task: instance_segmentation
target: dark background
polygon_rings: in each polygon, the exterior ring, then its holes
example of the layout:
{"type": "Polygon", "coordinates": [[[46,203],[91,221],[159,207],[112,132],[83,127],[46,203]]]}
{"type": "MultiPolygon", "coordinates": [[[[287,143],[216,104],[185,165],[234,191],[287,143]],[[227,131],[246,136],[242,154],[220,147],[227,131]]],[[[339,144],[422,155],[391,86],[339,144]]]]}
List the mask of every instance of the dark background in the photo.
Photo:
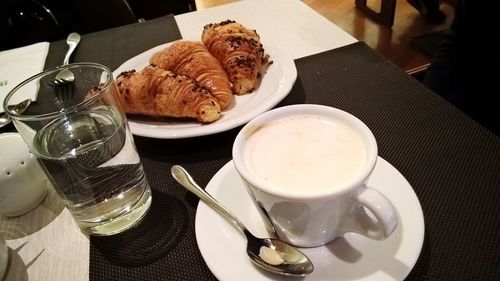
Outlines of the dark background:
{"type": "Polygon", "coordinates": [[[77,32],[83,34],[118,26],[155,18],[169,14],[178,14],[196,10],[195,0],[70,0],[3,0],[0,12],[0,50],[4,50],[22,46],[42,41],[54,41],[65,38],[70,32],[77,32]]]}

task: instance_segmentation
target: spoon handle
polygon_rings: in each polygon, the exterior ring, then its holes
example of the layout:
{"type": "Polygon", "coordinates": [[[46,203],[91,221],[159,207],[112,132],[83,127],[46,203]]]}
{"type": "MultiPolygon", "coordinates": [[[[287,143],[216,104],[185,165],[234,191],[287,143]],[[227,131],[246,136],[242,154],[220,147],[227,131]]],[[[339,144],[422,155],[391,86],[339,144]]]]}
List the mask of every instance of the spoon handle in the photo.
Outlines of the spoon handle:
{"type": "Polygon", "coordinates": [[[232,213],[223,206],[215,199],[195,182],[194,180],[184,168],[178,165],[174,165],[171,169],[171,173],[178,183],[193,193],[215,210],[230,222],[241,232],[246,236],[246,231],[248,231],[241,221],[235,217],[232,213]]]}
{"type": "MultiPolygon", "coordinates": [[[[71,56],[73,52],[76,48],[79,42],[79,38],[77,41],[67,41],[67,43],[69,47],[64,59],[63,64],[64,65],[70,64],[69,63],[69,61],[71,56]]],[[[69,35],[68,38],[72,36],[74,36],[73,32],[72,34],[69,35]]]]}

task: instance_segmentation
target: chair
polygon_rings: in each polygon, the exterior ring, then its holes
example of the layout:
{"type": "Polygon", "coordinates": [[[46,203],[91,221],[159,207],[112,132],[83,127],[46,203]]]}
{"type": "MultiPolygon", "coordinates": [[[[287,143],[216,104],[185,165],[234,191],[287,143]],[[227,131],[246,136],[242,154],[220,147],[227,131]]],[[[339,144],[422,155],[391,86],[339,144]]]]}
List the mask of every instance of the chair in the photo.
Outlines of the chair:
{"type": "Polygon", "coordinates": [[[389,27],[393,25],[394,21],[396,5],[397,0],[381,0],[381,7],[380,12],[376,12],[367,5],[367,0],[355,0],[355,6],[364,12],[375,20],[389,27]]]}
{"type": "Polygon", "coordinates": [[[155,18],[169,14],[179,14],[188,12],[196,10],[195,0],[177,0],[173,1],[159,0],[128,0],[128,2],[138,18],[141,18],[146,20],[155,18]]]}
{"type": "Polygon", "coordinates": [[[127,0],[71,0],[74,6],[83,26],[85,33],[96,31],[119,26],[137,22],[139,21],[127,0]]]}
{"type": "Polygon", "coordinates": [[[41,41],[49,41],[56,40],[62,35],[63,31],[60,22],[52,10],[43,4],[35,0],[23,0],[16,1],[5,7],[0,16],[0,32],[2,35],[2,39],[0,42],[0,50],[13,48],[41,41]]]}
{"type": "Polygon", "coordinates": [[[73,0],[72,1],[80,17],[86,32],[96,31],[155,18],[169,14],[178,14],[188,12],[196,9],[194,0],[179,0],[173,1],[155,0],[73,0]]]}

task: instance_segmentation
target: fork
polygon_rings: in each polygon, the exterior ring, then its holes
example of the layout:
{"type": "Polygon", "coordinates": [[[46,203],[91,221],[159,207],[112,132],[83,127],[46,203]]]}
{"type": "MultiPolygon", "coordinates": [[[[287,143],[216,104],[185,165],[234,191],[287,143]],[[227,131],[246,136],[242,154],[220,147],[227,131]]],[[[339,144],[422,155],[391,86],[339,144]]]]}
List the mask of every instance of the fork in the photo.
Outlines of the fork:
{"type": "Polygon", "coordinates": [[[63,61],[62,69],[58,72],[56,76],[52,82],[55,87],[56,93],[56,98],[55,100],[56,106],[62,109],[64,106],[64,101],[73,98],[75,76],[67,66],[69,63],[70,57],[80,41],[81,36],[77,33],[70,33],[67,38],[66,42],[69,47],[67,52],[63,61]]]}
{"type": "MultiPolygon", "coordinates": [[[[69,64],[70,57],[80,41],[81,36],[77,33],[74,32],[69,34],[66,41],[69,47],[64,59],[63,63],[63,67],[69,64]]],[[[59,86],[73,82],[75,78],[74,74],[69,70],[69,69],[65,68],[58,72],[58,73],[53,81],[54,85],[59,86]]]]}

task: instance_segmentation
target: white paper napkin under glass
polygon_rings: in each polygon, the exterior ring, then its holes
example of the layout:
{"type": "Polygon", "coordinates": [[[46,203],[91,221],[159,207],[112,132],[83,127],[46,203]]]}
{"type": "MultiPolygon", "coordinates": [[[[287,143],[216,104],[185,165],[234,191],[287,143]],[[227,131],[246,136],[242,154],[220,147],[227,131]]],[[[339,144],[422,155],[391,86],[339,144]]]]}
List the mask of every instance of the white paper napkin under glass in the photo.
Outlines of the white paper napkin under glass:
{"type": "MultiPolygon", "coordinates": [[[[0,52],[0,113],[4,113],[3,106],[3,101],[6,96],[13,88],[26,79],[42,71],[45,63],[49,47],[49,42],[41,42],[39,43],[0,52]]],[[[36,98],[36,90],[33,90],[31,96],[27,96],[22,98],[31,98],[33,102],[36,98]]]]}

